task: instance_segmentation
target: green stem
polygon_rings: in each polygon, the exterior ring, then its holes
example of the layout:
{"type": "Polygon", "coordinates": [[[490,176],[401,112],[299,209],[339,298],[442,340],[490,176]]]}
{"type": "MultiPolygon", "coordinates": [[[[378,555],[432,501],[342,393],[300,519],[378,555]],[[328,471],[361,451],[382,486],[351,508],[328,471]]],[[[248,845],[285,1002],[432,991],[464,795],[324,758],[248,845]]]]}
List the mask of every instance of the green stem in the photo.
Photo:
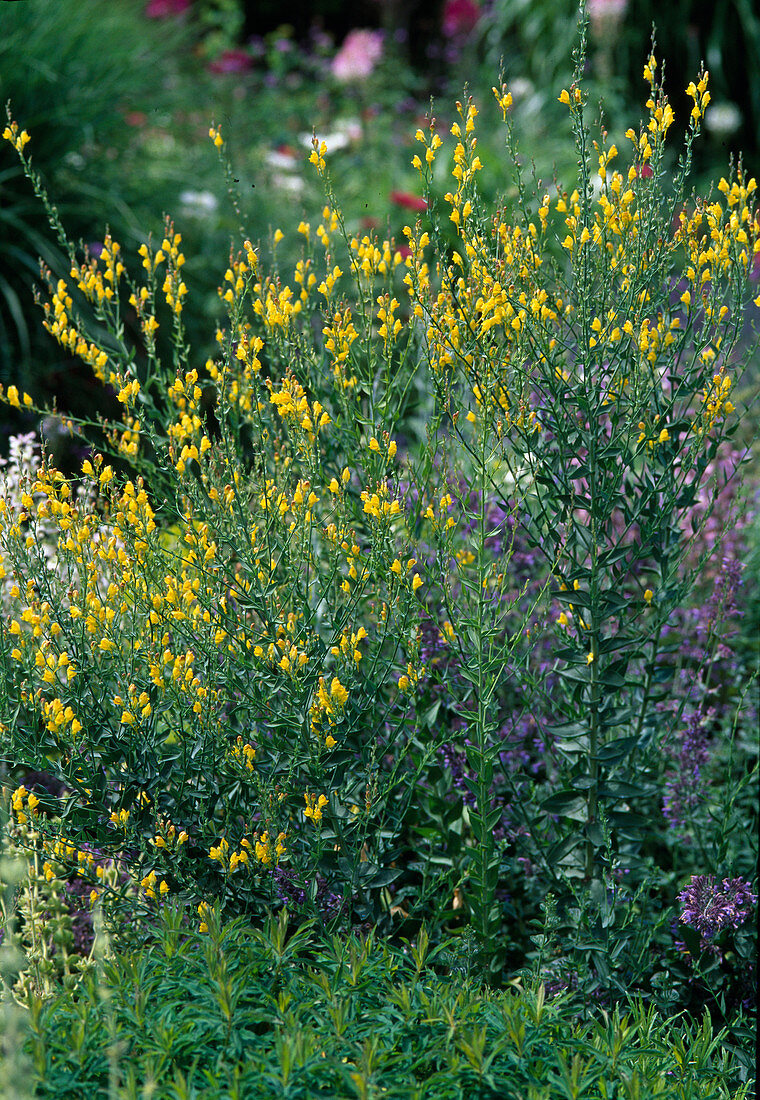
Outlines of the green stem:
{"type": "Polygon", "coordinates": [[[486,586],[488,565],[486,558],[486,495],[487,483],[486,458],[487,442],[485,428],[482,429],[478,461],[478,545],[476,634],[477,640],[476,671],[477,708],[475,736],[478,767],[478,786],[476,808],[478,819],[475,831],[478,898],[477,903],[477,931],[483,958],[490,958],[492,954],[490,919],[492,904],[492,885],[490,871],[493,843],[491,831],[488,827],[489,799],[491,772],[487,743],[488,721],[488,705],[491,695],[489,680],[490,653],[485,653],[487,626],[486,586]]]}

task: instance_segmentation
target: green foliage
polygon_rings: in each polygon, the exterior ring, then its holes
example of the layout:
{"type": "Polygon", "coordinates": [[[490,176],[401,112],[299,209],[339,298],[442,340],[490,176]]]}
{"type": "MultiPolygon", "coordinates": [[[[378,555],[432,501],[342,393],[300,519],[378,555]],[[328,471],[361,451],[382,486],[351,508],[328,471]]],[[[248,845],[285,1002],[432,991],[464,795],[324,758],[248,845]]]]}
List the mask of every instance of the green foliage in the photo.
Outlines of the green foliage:
{"type": "MultiPolygon", "coordinates": [[[[510,204],[494,208],[479,173],[504,174],[478,142],[478,105],[458,102],[448,150],[434,118],[416,134],[416,158],[428,205],[399,242],[347,224],[328,173],[329,151],[316,136],[310,158],[324,191],[321,220],[274,231],[270,264],[246,238],[246,181],[226,158],[227,120],[209,131],[221,154],[241,235],[218,271],[218,317],[199,346],[187,320],[195,294],[179,223],[141,245],[138,270],[108,232],[99,257],[71,242],[10,116],[7,131],[67,258],[65,279],[45,270],[45,328],[115,393],[114,414],[97,424],[75,417],[63,426],[90,449],[70,478],[33,453],[9,465],[1,497],[0,717],[14,789],[8,839],[29,865],[8,933],[28,954],[17,995],[28,1004],[85,975],[71,1006],[90,1003],[81,1041],[100,1025],[90,972],[98,943],[92,912],[127,954],[179,902],[196,912],[225,1027],[206,1038],[237,1057],[231,1022],[254,977],[220,953],[219,915],[255,917],[280,905],[297,913],[297,946],[312,922],[349,936],[358,923],[394,940],[429,927],[435,949],[463,930],[451,971],[504,986],[517,974],[534,988],[569,989],[613,1014],[634,991],[652,1004],[635,1027],[655,1028],[655,1014],[707,1008],[735,1046],[746,1036],[751,937],[738,919],[715,926],[713,940],[679,924],[675,900],[689,874],[752,875],[752,860],[738,839],[751,819],[750,662],[726,658],[737,585],[710,565],[710,520],[740,458],[728,446],[741,420],[730,398],[747,356],[748,274],[759,244],[755,181],[739,166],[706,197],[689,193],[689,172],[709,97],[706,74],[696,74],[685,148],[673,174],[664,146],[674,118],[654,57],[647,59],[648,118],[616,145],[589,128],[583,31],[572,83],[560,93],[578,171],[574,187],[549,189],[520,171],[510,94],[495,88],[513,180],[510,204]],[[84,941],[79,962],[68,957],[77,933],[84,941]]],[[[363,1033],[341,1081],[368,1096],[388,1065],[453,1076],[484,1096],[512,1087],[488,1019],[472,1006],[448,1038],[454,1054],[415,1061],[363,1033]]],[[[285,915],[266,939],[284,1031],[273,1040],[282,1089],[323,1064],[308,1014],[287,1015],[285,915]]],[[[587,1018],[539,1077],[514,1086],[581,1096],[599,1070],[587,1018]]],[[[163,1019],[159,1047],[135,1049],[134,1062],[163,1080],[174,1025],[163,1019]]],[[[712,1056],[709,1026],[690,1035],[694,1065],[712,1056]]],[[[1,395],[15,410],[45,411],[13,383],[1,395]]],[[[197,935],[176,923],[172,959],[197,935]]]]}
{"type": "Polygon", "coordinates": [[[747,1089],[730,1087],[732,1065],[706,1015],[694,1025],[678,1019],[663,1020],[637,1000],[610,1014],[595,1011],[579,1016],[580,1005],[566,998],[547,998],[543,986],[492,993],[447,974],[441,949],[431,951],[423,928],[404,953],[385,947],[373,937],[320,942],[306,926],[291,934],[285,912],[254,929],[239,920],[225,925],[211,913],[208,933],[198,938],[184,926],[181,910],[167,905],[159,917],[154,947],[139,953],[106,955],[73,997],[60,995],[32,1004],[26,1049],[31,1057],[37,1097],[58,1100],[151,1094],[159,1100],[174,1098],[353,1096],[511,1098],[668,1096],[691,1100],[744,1097],[747,1089]]]}
{"type": "MultiPolygon", "coordinates": [[[[135,230],[137,223],[130,206],[136,196],[124,172],[123,157],[131,135],[124,121],[124,113],[160,109],[164,96],[161,78],[173,49],[181,44],[178,29],[160,32],[142,16],[139,0],[104,6],[95,1],[50,3],[40,0],[3,5],[0,45],[0,104],[12,99],[40,139],[35,159],[38,167],[55,186],[56,195],[73,236],[89,234],[98,222],[107,220],[122,238],[135,230]]],[[[31,320],[31,289],[39,273],[39,257],[59,272],[66,261],[47,233],[44,216],[17,166],[4,160],[0,171],[0,375],[5,383],[13,379],[48,393],[53,384],[37,364],[50,356],[49,347],[39,339],[39,326],[31,320]]]]}

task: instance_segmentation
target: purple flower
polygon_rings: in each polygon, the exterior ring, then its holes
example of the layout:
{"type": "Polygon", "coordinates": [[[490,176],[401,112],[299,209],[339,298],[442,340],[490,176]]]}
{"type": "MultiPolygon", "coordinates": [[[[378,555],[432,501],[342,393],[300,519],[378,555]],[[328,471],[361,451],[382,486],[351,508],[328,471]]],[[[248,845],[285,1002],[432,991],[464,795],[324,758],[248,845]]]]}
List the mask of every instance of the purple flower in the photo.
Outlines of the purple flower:
{"type": "MultiPolygon", "coordinates": [[[[273,879],[278,896],[283,903],[297,913],[302,913],[306,911],[309,896],[306,888],[300,881],[295,870],[278,866],[273,871],[273,879]]],[[[326,880],[319,873],[316,877],[317,887],[315,901],[317,909],[324,920],[334,919],[344,907],[344,898],[327,889],[326,880]]]]}
{"type": "MultiPolygon", "coordinates": [[[[438,750],[444,767],[450,771],[454,788],[461,793],[464,804],[469,806],[475,803],[476,797],[467,784],[467,780],[474,780],[474,774],[467,766],[466,751],[459,749],[453,742],[444,745],[438,750]]],[[[470,744],[467,738],[464,744],[470,744]]]]}
{"type": "Polygon", "coordinates": [[[713,875],[693,875],[690,884],[677,896],[682,908],[680,920],[701,933],[703,949],[715,935],[726,928],[738,928],[746,919],[757,900],[757,895],[752,892],[750,884],[742,879],[723,879],[721,885],[717,885],[713,875]]]}
{"type": "Polygon", "coordinates": [[[665,785],[665,794],[663,800],[663,813],[673,829],[680,829],[685,825],[690,813],[702,801],[703,795],[702,790],[704,783],[702,772],[709,759],[709,753],[703,713],[697,710],[688,717],[685,730],[681,733],[678,753],[675,756],[675,769],[670,772],[665,785]]]}
{"type": "Polygon", "coordinates": [[[713,590],[707,602],[700,611],[697,622],[697,631],[701,640],[706,642],[721,622],[733,617],[738,618],[744,614],[737,606],[737,594],[742,582],[743,563],[732,557],[723,557],[720,568],[714,582],[713,590]]]}

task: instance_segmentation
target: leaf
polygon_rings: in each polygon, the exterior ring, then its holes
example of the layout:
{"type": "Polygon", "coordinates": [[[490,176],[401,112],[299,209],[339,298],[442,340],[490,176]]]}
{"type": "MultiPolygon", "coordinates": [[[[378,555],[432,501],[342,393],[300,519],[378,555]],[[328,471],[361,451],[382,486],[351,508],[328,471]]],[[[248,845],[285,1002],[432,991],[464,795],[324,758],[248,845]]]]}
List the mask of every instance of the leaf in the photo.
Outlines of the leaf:
{"type": "Polygon", "coordinates": [[[618,799],[629,799],[643,796],[647,793],[647,788],[622,781],[615,781],[600,787],[599,792],[600,796],[607,798],[618,799]]]}
{"type": "Polygon", "coordinates": [[[605,727],[609,728],[627,723],[631,718],[634,712],[632,706],[627,706],[619,707],[612,706],[604,707],[600,712],[600,718],[603,722],[605,727]]]}
{"type": "Polygon", "coordinates": [[[363,884],[375,888],[377,888],[388,885],[397,879],[403,872],[403,868],[380,868],[375,864],[367,862],[359,865],[359,878],[363,884]]]}
{"type": "Polygon", "coordinates": [[[611,565],[619,561],[635,548],[627,544],[626,546],[618,546],[602,553],[598,558],[597,563],[600,569],[606,569],[611,565]]]}
{"type": "Polygon", "coordinates": [[[589,682],[589,675],[586,668],[577,667],[575,668],[557,669],[557,675],[566,680],[573,682],[578,682],[586,684],[589,682]]]}
{"type": "Polygon", "coordinates": [[[613,637],[605,638],[600,641],[599,648],[599,652],[602,654],[613,652],[620,649],[627,649],[626,662],[630,662],[630,648],[636,640],[632,635],[617,634],[613,637]]]}
{"type": "Polygon", "coordinates": [[[553,866],[560,862],[581,843],[581,839],[579,835],[574,833],[551,845],[546,854],[546,861],[548,865],[553,866]]]}
{"type": "Polygon", "coordinates": [[[601,763],[617,763],[623,760],[629,754],[636,744],[637,738],[629,736],[615,739],[602,746],[595,755],[595,759],[601,763]]]}
{"type": "Polygon", "coordinates": [[[591,606],[590,595],[588,592],[581,590],[569,590],[565,591],[557,591],[552,593],[552,597],[563,603],[572,604],[576,606],[587,608],[591,606]]]}
{"type": "Polygon", "coordinates": [[[630,830],[637,839],[642,829],[648,829],[651,825],[651,820],[646,816],[642,814],[630,811],[609,810],[607,815],[610,825],[617,830],[624,833],[630,830]]]}
{"type": "Polygon", "coordinates": [[[552,735],[556,738],[571,739],[588,734],[588,723],[581,721],[546,726],[546,732],[552,735]]]}
{"type": "Polygon", "coordinates": [[[572,817],[585,810],[585,801],[575,790],[565,790],[550,796],[542,801],[540,805],[544,812],[554,815],[572,817]]]}
{"type": "Polygon", "coordinates": [[[571,782],[573,789],[580,791],[591,789],[595,785],[596,781],[594,777],[587,775],[580,775],[572,779],[571,782]]]}
{"type": "Polygon", "coordinates": [[[422,716],[421,723],[429,729],[433,728],[437,718],[441,705],[441,700],[437,699],[432,705],[422,716]]]}
{"type": "Polygon", "coordinates": [[[615,613],[630,606],[630,599],[622,595],[613,589],[606,589],[601,596],[601,600],[603,612],[608,611],[611,613],[615,613]]]}

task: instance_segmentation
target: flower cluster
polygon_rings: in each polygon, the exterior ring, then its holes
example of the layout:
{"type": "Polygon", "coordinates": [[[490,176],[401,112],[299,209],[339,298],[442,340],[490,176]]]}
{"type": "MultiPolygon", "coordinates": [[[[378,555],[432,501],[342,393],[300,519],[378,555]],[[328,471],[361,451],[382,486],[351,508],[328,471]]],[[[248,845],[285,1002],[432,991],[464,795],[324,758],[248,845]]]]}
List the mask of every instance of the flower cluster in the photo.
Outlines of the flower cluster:
{"type": "MultiPolygon", "coordinates": [[[[65,811],[81,853],[87,829],[100,829],[105,843],[132,851],[143,898],[188,894],[242,910],[271,902],[274,884],[297,900],[319,873],[348,896],[358,881],[380,907],[384,862],[408,822],[391,793],[438,761],[438,782],[463,793],[460,871],[482,944],[497,942],[496,882],[505,846],[525,842],[515,862],[540,870],[541,845],[593,881],[602,851],[602,810],[611,828],[638,829],[626,806],[660,694],[658,647],[683,558],[683,519],[734,415],[732,349],[745,278],[760,247],[755,184],[740,167],[705,201],[679,196],[663,214],[663,147],[674,117],[649,58],[649,118],[617,148],[603,134],[576,185],[522,197],[510,214],[484,215],[476,104],[460,102],[450,131],[452,171],[439,228],[440,205],[395,191],[395,202],[427,218],[404,229],[404,249],[369,232],[350,238],[326,179],[326,145],[315,137],[311,159],[328,188],[320,222],[297,226],[301,257],[292,269],[263,270],[250,240],[232,250],[217,292],[225,315],[205,364],[186,347],[182,236],[167,219],[158,249],[146,242],[136,277],[108,234],[97,254],[71,246],[67,277],[47,276],[45,326],[117,393],[118,409],[73,477],[39,461],[0,492],[4,661],[0,721],[11,752],[28,762],[49,761],[72,793],[65,811]],[[510,819],[541,783],[553,790],[530,809],[540,827],[510,819]],[[171,359],[158,353],[158,332],[174,346],[171,359]],[[129,332],[139,333],[139,354],[127,346],[129,332]],[[418,411],[429,430],[413,428],[418,411]]],[[[665,797],[665,814],[680,829],[699,802],[708,751],[700,700],[694,700],[665,797]]],[[[737,608],[738,569],[728,561],[705,608],[706,632],[737,608]]],[[[428,196],[444,142],[431,118],[414,160],[428,196]]],[[[336,77],[358,79],[377,58],[379,39],[371,39],[360,64],[347,47],[336,77]]],[[[585,105],[580,73],[561,97],[580,136],[585,105]]],[[[35,820],[36,796],[19,787],[12,803],[19,827],[35,820]]],[[[696,87],[692,139],[709,98],[704,74],[696,87]]],[[[13,384],[0,396],[16,409],[35,407],[13,384]]],[[[35,184],[17,126],[5,134],[35,184]]],[[[509,134],[510,92],[493,90],[509,134]]],[[[476,6],[455,5],[461,30],[476,6]]],[[[225,140],[214,124],[209,137],[224,156],[225,140]]]]}
{"type": "Polygon", "coordinates": [[[332,61],[331,70],[334,77],[342,83],[364,80],[373,72],[383,53],[383,32],[364,29],[354,29],[348,33],[340,49],[332,61]]]}
{"type": "Polygon", "coordinates": [[[705,724],[706,716],[696,709],[687,719],[686,727],[679,737],[678,750],[675,756],[675,766],[667,778],[663,803],[663,813],[672,828],[680,832],[689,822],[694,811],[703,799],[704,769],[710,758],[705,724]]]}
{"type": "Polygon", "coordinates": [[[717,884],[714,875],[695,875],[678,897],[681,908],[680,921],[695,929],[701,933],[703,948],[723,930],[729,928],[739,929],[757,903],[757,894],[752,891],[751,884],[741,878],[725,879],[717,884]]]}

